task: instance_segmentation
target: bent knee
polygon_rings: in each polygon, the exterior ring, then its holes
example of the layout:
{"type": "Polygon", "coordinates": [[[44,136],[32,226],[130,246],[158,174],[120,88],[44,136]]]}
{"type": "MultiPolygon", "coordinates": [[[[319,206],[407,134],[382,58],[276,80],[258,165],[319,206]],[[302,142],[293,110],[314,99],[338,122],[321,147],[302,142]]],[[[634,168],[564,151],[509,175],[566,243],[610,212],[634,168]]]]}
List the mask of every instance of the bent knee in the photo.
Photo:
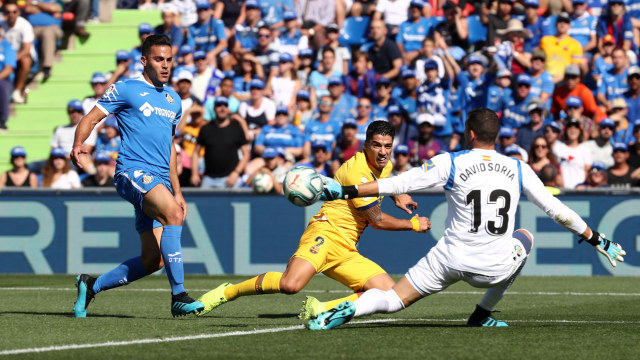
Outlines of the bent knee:
{"type": "Polygon", "coordinates": [[[515,238],[521,241],[524,247],[526,248],[527,254],[529,254],[530,250],[533,246],[534,242],[534,236],[528,230],[524,229],[519,229],[514,232],[514,238],[515,238]]]}
{"type": "Polygon", "coordinates": [[[288,279],[284,277],[280,279],[280,292],[285,294],[289,294],[290,295],[295,294],[302,290],[302,289],[305,285],[295,279],[288,279]]]}
{"type": "Polygon", "coordinates": [[[142,259],[142,265],[147,272],[152,273],[157,271],[163,268],[164,267],[164,263],[162,257],[158,258],[160,259],[142,259]]]}

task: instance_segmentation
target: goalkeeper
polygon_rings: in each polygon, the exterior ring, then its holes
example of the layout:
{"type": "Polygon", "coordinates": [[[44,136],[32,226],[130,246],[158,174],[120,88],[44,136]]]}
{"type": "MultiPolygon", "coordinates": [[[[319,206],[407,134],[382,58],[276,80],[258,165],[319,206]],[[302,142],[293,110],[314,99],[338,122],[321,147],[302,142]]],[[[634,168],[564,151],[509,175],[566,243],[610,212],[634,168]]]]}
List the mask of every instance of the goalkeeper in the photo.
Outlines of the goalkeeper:
{"type": "Polygon", "coordinates": [[[526,163],[497,153],[493,148],[499,131],[500,121],[495,112],[484,107],[470,111],[465,126],[465,142],[470,149],[436,156],[419,168],[415,168],[396,177],[356,186],[343,186],[326,177],[324,197],[326,200],[407,193],[436,186],[444,186],[448,207],[444,234],[437,244],[406,273],[391,290],[374,289],[367,291],[354,302],[347,301],[328,311],[319,314],[308,322],[308,327],[315,330],[330,329],[357,317],[380,313],[393,313],[401,310],[422,298],[439,292],[458,281],[464,281],[475,287],[487,289],[482,299],[468,319],[467,325],[477,327],[505,327],[508,323],[492,318],[491,313],[521,271],[533,246],[534,236],[525,229],[514,230],[519,197],[524,194],[553,220],[589,243],[614,266],[625,254],[621,247],[587,226],[583,219],[552,195],[526,163]]]}
{"type": "MultiPolygon", "coordinates": [[[[325,203],[320,210],[310,221],[299,242],[298,249],[290,259],[284,272],[267,272],[237,284],[224,283],[205,294],[198,300],[205,305],[205,309],[196,315],[204,315],[220,305],[243,296],[279,293],[294,294],[302,290],[315,274],[321,273],[351,288],[355,293],[343,299],[335,300],[325,304],[312,297],[308,297],[304,304],[300,318],[305,319],[329,309],[346,300],[356,300],[360,292],[370,289],[389,290],[394,284],[393,279],[377,264],[361,255],[356,247],[362,233],[369,224],[375,229],[392,231],[409,230],[424,233],[430,229],[430,223],[428,218],[416,215],[410,219],[397,219],[381,211],[380,203],[383,197],[374,197],[334,201],[325,203]]],[[[374,121],[367,127],[364,148],[340,167],[335,176],[337,183],[348,185],[357,185],[388,177],[393,166],[389,163],[395,130],[387,121],[374,121]]],[[[400,195],[394,198],[396,206],[411,214],[411,210],[417,207],[409,195],[400,195]]]]}

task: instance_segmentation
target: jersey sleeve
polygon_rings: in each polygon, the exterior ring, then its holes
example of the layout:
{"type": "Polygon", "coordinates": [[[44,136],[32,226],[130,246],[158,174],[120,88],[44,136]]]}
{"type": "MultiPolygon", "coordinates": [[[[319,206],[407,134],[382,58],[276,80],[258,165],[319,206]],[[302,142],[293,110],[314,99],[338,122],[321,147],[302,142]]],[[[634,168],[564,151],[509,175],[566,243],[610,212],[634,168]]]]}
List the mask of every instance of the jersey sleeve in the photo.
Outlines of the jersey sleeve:
{"type": "MultiPolygon", "coordinates": [[[[178,100],[176,108],[177,109],[175,118],[174,119],[172,122],[173,125],[176,126],[179,124],[182,118],[182,107],[180,102],[178,100]]],[[[176,97],[175,98],[179,100],[180,100],[179,94],[175,93],[176,97]]]]}
{"type": "MultiPolygon", "coordinates": [[[[361,164],[361,166],[356,165],[353,169],[343,172],[343,176],[336,179],[340,184],[345,186],[362,184],[376,180],[368,167],[366,163],[360,163],[356,162],[355,164],[361,164]]],[[[362,211],[377,205],[380,203],[378,197],[365,197],[361,198],[357,198],[350,200],[346,200],[351,202],[355,208],[362,211]]]]}
{"type": "Polygon", "coordinates": [[[215,22],[218,40],[225,40],[228,38],[227,37],[224,24],[222,20],[218,19],[216,19],[216,22],[215,22]]]}
{"type": "Polygon", "coordinates": [[[587,226],[583,219],[579,215],[569,208],[558,199],[553,196],[550,191],[546,189],[544,185],[529,166],[523,162],[521,163],[522,179],[522,190],[529,200],[549,216],[554,221],[577,235],[581,234],[586,230],[587,226]]]}
{"type": "Polygon", "coordinates": [[[255,139],[254,146],[264,146],[265,138],[267,131],[271,130],[269,126],[265,126],[255,139]]]}
{"type": "Polygon", "coordinates": [[[96,105],[106,115],[119,112],[121,110],[127,105],[126,92],[126,85],[122,82],[118,82],[111,85],[105,92],[101,99],[99,99],[96,105]]]}
{"type": "Polygon", "coordinates": [[[451,157],[449,153],[445,153],[436,156],[422,164],[422,166],[414,168],[399,175],[392,178],[382,179],[378,180],[379,192],[380,195],[395,195],[409,193],[413,191],[431,188],[437,186],[444,186],[449,181],[449,177],[451,173],[452,163],[451,157]]]}

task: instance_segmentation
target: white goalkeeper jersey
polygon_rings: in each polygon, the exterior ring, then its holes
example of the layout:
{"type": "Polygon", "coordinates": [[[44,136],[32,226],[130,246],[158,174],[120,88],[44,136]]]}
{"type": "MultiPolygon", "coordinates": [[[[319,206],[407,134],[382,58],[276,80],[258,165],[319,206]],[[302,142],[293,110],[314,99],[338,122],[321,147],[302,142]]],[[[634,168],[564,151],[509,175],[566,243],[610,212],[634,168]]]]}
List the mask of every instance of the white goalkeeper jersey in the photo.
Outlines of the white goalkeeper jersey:
{"type": "Polygon", "coordinates": [[[438,155],[425,163],[421,167],[412,169],[396,177],[378,180],[380,195],[390,195],[406,193],[438,186],[444,186],[448,207],[444,235],[433,249],[439,258],[455,269],[490,276],[497,276],[511,269],[514,261],[512,253],[512,240],[520,195],[524,193],[533,202],[555,221],[576,234],[582,234],[586,229],[586,224],[578,215],[563,204],[548,191],[530,167],[524,162],[498,153],[494,150],[474,149],[438,155]]]}

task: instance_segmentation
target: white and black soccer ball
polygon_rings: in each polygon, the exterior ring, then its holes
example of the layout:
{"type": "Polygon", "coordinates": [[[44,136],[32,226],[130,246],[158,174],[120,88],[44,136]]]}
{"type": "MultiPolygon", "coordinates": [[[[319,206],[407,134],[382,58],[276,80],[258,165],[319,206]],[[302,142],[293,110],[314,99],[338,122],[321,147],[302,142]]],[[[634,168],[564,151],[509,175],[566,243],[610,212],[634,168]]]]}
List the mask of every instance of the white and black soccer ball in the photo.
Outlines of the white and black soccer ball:
{"type": "Polygon", "coordinates": [[[259,173],[253,178],[252,183],[252,187],[254,192],[260,194],[264,194],[268,193],[272,191],[274,186],[272,177],[266,173],[259,173]]]}
{"type": "Polygon", "coordinates": [[[311,205],[318,201],[320,199],[323,189],[323,184],[322,177],[313,168],[301,166],[296,166],[287,173],[283,185],[283,192],[288,201],[297,206],[303,207],[311,205]]]}

